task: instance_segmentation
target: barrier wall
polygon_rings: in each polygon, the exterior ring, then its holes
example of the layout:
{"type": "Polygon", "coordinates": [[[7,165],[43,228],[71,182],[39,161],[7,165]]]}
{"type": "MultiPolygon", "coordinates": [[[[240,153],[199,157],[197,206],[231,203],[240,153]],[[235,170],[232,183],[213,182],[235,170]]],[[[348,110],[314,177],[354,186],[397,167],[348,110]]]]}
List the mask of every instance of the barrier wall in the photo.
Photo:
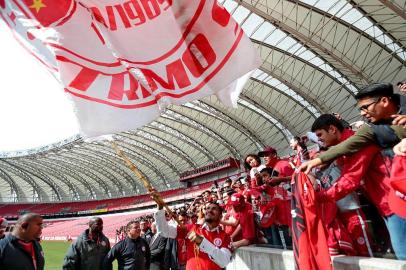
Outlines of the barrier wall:
{"type": "MultiPolygon", "coordinates": [[[[227,270],[294,270],[294,260],[292,251],[285,251],[278,249],[255,247],[245,247],[237,250],[232,261],[227,268],[227,270]]],[[[388,259],[359,257],[341,256],[337,256],[333,258],[334,270],[406,270],[406,261],[392,260],[388,259]]]]}

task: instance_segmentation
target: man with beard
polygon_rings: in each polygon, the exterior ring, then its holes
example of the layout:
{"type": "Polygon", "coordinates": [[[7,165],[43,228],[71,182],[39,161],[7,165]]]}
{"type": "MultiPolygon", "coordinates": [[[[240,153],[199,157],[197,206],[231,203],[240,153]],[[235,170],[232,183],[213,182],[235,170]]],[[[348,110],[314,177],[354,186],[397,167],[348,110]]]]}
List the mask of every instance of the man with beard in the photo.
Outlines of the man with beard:
{"type": "Polygon", "coordinates": [[[166,221],[163,206],[164,204],[162,200],[156,199],[159,198],[155,191],[151,191],[151,195],[158,204],[158,210],[155,214],[155,218],[158,231],[165,237],[172,238],[182,238],[186,239],[186,245],[187,257],[186,270],[193,270],[197,269],[202,270],[219,270],[227,266],[231,259],[230,242],[230,238],[223,230],[220,225],[220,221],[222,216],[222,208],[215,202],[210,202],[206,203],[205,221],[203,225],[195,224],[191,224],[174,226],[166,221]]]}
{"type": "Polygon", "coordinates": [[[0,241],[0,269],[9,270],[17,269],[20,270],[43,270],[45,262],[44,258],[44,254],[38,240],[41,237],[43,220],[41,216],[33,213],[29,213],[22,216],[18,219],[13,231],[13,232],[0,241]]]}
{"type": "Polygon", "coordinates": [[[89,222],[89,228],[84,231],[78,238],[69,248],[67,253],[64,259],[64,263],[62,267],[63,270],[68,270],[72,269],[79,270],[90,269],[101,269],[102,263],[104,258],[109,251],[110,247],[109,239],[102,233],[103,229],[103,220],[99,217],[92,217],[89,222]]]}

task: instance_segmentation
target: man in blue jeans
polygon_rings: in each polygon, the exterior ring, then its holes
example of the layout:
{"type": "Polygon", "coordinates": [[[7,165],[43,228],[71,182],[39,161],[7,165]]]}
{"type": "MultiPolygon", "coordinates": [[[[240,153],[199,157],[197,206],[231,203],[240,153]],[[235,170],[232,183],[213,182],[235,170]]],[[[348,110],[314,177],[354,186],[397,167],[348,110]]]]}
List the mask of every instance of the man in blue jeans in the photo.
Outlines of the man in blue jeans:
{"type": "Polygon", "coordinates": [[[406,260],[406,246],[405,242],[406,236],[406,219],[403,218],[395,214],[392,215],[387,217],[385,217],[385,221],[389,232],[390,232],[391,241],[396,257],[401,260],[406,260]]]}

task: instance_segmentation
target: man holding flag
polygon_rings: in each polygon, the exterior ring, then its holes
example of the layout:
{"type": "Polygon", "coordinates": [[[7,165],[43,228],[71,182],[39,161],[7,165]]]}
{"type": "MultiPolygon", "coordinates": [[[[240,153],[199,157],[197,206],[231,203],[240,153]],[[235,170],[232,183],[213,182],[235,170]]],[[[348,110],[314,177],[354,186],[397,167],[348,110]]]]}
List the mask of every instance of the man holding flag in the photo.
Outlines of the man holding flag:
{"type": "Polygon", "coordinates": [[[186,270],[219,270],[227,266],[231,259],[231,240],[229,235],[225,233],[220,224],[223,210],[217,202],[210,202],[206,204],[205,221],[204,225],[192,224],[174,226],[173,224],[166,221],[163,201],[159,199],[159,195],[153,189],[150,194],[152,198],[156,201],[159,209],[154,215],[158,232],[164,237],[175,239],[186,239],[186,249],[187,255],[186,270]]]}

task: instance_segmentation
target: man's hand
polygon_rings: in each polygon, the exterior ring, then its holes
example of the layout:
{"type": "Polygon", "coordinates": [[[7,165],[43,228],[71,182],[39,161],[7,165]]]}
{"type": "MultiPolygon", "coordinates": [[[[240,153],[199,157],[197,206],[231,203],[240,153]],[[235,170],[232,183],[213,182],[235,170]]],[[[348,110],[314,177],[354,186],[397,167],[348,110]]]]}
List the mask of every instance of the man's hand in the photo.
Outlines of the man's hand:
{"type": "Polygon", "coordinates": [[[351,123],[351,125],[353,128],[358,129],[362,127],[365,123],[364,121],[358,121],[351,123]]]}
{"type": "Polygon", "coordinates": [[[162,199],[160,195],[156,190],[152,188],[152,189],[149,190],[150,197],[157,203],[158,207],[160,210],[164,208],[165,203],[162,199]]]}
{"type": "Polygon", "coordinates": [[[291,177],[274,177],[270,178],[267,182],[270,186],[276,186],[283,182],[285,182],[289,181],[291,177]]]}
{"type": "Polygon", "coordinates": [[[311,173],[309,173],[308,176],[309,179],[313,185],[314,188],[318,187],[317,186],[317,180],[315,176],[311,173]]]}
{"type": "Polygon", "coordinates": [[[399,87],[398,85],[400,92],[405,93],[406,93],[406,83],[402,83],[401,87],[400,85],[399,87]]]}
{"type": "Polygon", "coordinates": [[[390,117],[394,118],[392,122],[393,125],[396,125],[401,126],[405,128],[406,128],[406,115],[393,115],[390,117]]]}
{"type": "Polygon", "coordinates": [[[229,245],[229,249],[233,252],[234,252],[236,248],[235,249],[234,241],[231,241],[229,245]]]}
{"type": "Polygon", "coordinates": [[[396,145],[395,145],[393,149],[396,155],[402,156],[406,156],[406,139],[402,139],[401,142],[396,145]]]}
{"type": "Polygon", "coordinates": [[[323,164],[320,158],[316,158],[314,159],[313,159],[300,165],[299,170],[305,172],[303,173],[307,174],[315,167],[319,166],[323,164]]]}
{"type": "Polygon", "coordinates": [[[187,238],[198,245],[199,246],[203,240],[203,237],[202,236],[197,234],[195,231],[192,231],[188,233],[187,238]]]}

